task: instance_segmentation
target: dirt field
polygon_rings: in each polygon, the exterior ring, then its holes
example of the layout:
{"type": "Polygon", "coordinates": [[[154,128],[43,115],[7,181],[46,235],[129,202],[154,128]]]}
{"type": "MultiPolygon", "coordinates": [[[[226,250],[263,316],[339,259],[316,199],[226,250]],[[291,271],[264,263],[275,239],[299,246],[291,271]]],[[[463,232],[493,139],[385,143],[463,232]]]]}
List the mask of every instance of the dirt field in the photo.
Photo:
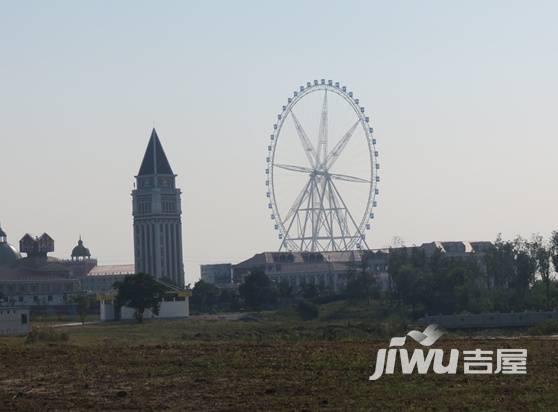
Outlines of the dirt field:
{"type": "Polygon", "coordinates": [[[547,339],[491,340],[440,340],[440,347],[465,349],[528,348],[528,375],[437,375],[385,376],[374,382],[369,381],[378,349],[387,346],[388,341],[315,339],[309,336],[294,338],[288,333],[292,328],[276,325],[284,335],[270,334],[269,326],[228,320],[224,328],[221,323],[200,321],[195,324],[184,322],[137,325],[96,325],[68,328],[69,339],[68,343],[44,343],[24,344],[22,339],[0,339],[0,407],[6,410],[53,410],[79,409],[102,410],[128,409],[237,410],[443,410],[557,410],[558,394],[558,341],[547,339]]]}

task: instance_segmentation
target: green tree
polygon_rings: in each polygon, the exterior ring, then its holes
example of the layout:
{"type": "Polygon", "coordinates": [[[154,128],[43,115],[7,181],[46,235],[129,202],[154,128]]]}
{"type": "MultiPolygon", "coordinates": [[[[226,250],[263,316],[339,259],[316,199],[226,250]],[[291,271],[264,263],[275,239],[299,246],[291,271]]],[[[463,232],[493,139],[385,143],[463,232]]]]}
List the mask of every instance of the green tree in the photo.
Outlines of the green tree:
{"type": "Polygon", "coordinates": [[[346,292],[350,299],[366,299],[368,305],[370,305],[373,298],[378,298],[380,294],[380,290],[377,281],[376,276],[368,264],[366,253],[362,253],[360,261],[351,262],[349,265],[349,270],[347,274],[347,281],[346,292]]]}
{"type": "Polygon", "coordinates": [[[493,248],[485,256],[486,271],[489,280],[488,285],[492,302],[493,309],[498,311],[523,310],[528,307],[529,296],[531,288],[534,283],[537,270],[537,242],[529,242],[518,236],[512,241],[504,241],[499,234],[493,248]]]}
{"type": "Polygon", "coordinates": [[[551,259],[555,271],[558,272],[558,231],[553,231],[550,238],[550,251],[551,259]]]}
{"type": "Polygon", "coordinates": [[[82,324],[82,326],[85,322],[86,317],[90,310],[93,306],[95,304],[95,300],[94,296],[85,294],[81,294],[73,298],[73,302],[77,305],[77,312],[79,317],[82,324]]]}
{"type": "Polygon", "coordinates": [[[293,297],[293,288],[289,283],[289,282],[283,279],[279,282],[278,287],[278,293],[279,297],[284,299],[293,297]]]}
{"type": "Polygon", "coordinates": [[[510,298],[508,309],[515,310],[525,310],[528,306],[529,295],[532,287],[535,281],[535,277],[537,270],[539,257],[542,258],[538,249],[543,243],[534,242],[529,242],[518,236],[513,242],[514,248],[514,269],[508,287],[509,290],[507,294],[510,298]]]}
{"type": "Polygon", "coordinates": [[[396,301],[399,308],[402,309],[405,305],[409,305],[413,313],[424,304],[428,287],[428,280],[431,276],[430,269],[427,264],[428,260],[424,252],[413,249],[410,251],[405,248],[396,250],[392,250],[390,254],[388,270],[391,281],[391,296],[396,301]]]}
{"type": "Polygon", "coordinates": [[[480,292],[481,285],[483,281],[480,269],[475,261],[469,258],[449,257],[436,253],[430,258],[431,264],[425,282],[420,291],[423,298],[424,306],[429,313],[438,313],[447,314],[458,313],[462,311],[474,311],[476,299],[480,292]]]}
{"type": "Polygon", "coordinates": [[[220,292],[218,288],[214,285],[209,283],[202,280],[199,280],[194,286],[192,290],[192,294],[190,302],[193,310],[200,312],[207,312],[211,311],[215,309],[219,301],[220,292]]]}
{"type": "Polygon", "coordinates": [[[515,271],[515,246],[513,242],[503,240],[501,234],[498,234],[496,241],[494,243],[494,247],[488,250],[484,259],[486,267],[487,279],[487,288],[500,288],[507,287],[509,282],[515,271]]]}
{"type": "Polygon", "coordinates": [[[391,294],[398,303],[400,310],[408,306],[413,317],[419,316],[423,313],[438,314],[458,313],[464,310],[477,311],[486,306],[486,301],[481,291],[484,281],[481,269],[475,260],[468,258],[457,258],[449,257],[437,250],[427,256],[423,251],[402,249],[393,252],[390,256],[389,271],[391,282],[391,294]]]}
{"type": "Polygon", "coordinates": [[[319,314],[319,309],[317,305],[306,300],[300,300],[297,306],[297,312],[303,320],[310,320],[318,318],[319,314]]]}
{"type": "Polygon", "coordinates": [[[275,286],[271,280],[266,276],[264,272],[260,270],[256,270],[251,274],[245,277],[244,282],[239,288],[239,292],[247,307],[254,310],[260,310],[266,307],[272,306],[276,303],[278,294],[275,286]]]}
{"type": "Polygon", "coordinates": [[[549,255],[555,272],[558,272],[558,231],[553,231],[550,238],[549,247],[549,255]]]}
{"type": "Polygon", "coordinates": [[[541,236],[535,236],[531,247],[535,262],[535,267],[541,277],[543,283],[545,288],[545,305],[546,309],[549,309],[550,301],[550,265],[552,254],[552,245],[547,246],[541,236]]]}
{"type": "Polygon", "coordinates": [[[159,315],[160,304],[163,298],[167,288],[155,280],[151,275],[143,273],[139,273],[134,275],[126,276],[123,281],[115,282],[115,287],[118,291],[115,304],[119,307],[126,306],[134,309],[136,320],[141,324],[146,309],[151,310],[155,315],[159,315]]]}
{"type": "Polygon", "coordinates": [[[235,289],[221,289],[218,299],[218,306],[220,310],[227,311],[238,311],[240,308],[240,299],[238,293],[235,289]]]}
{"type": "Polygon", "coordinates": [[[300,292],[303,298],[307,299],[311,299],[315,298],[319,296],[319,291],[315,284],[313,283],[304,283],[301,288],[301,292],[300,292]]]}

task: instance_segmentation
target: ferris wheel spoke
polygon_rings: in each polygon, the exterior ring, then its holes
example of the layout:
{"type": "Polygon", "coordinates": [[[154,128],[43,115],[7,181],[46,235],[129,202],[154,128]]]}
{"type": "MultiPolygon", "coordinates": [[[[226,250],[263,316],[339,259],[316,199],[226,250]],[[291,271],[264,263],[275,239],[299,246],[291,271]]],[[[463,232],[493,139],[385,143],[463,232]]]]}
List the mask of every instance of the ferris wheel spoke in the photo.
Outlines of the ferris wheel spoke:
{"type": "Polygon", "coordinates": [[[308,173],[309,174],[313,172],[313,170],[312,169],[300,166],[292,165],[279,164],[275,164],[272,166],[287,170],[292,171],[304,173],[308,173]]]}
{"type": "Polygon", "coordinates": [[[303,146],[303,148],[307,157],[311,167],[316,167],[317,157],[316,151],[298,119],[292,110],[290,111],[293,120],[295,124],[295,128],[298,136],[303,146]]]}
{"type": "Polygon", "coordinates": [[[310,178],[308,182],[305,185],[295,200],[295,201],[289,210],[285,218],[285,221],[290,221],[291,218],[298,210],[308,192],[308,189],[311,184],[312,180],[312,178],[310,178]]]}
{"type": "Polygon", "coordinates": [[[356,129],[360,122],[359,118],[354,124],[344,135],[340,140],[334,147],[330,153],[329,153],[325,162],[326,170],[330,169],[339,157],[347,145],[349,141],[353,135],[356,129]]]}
{"type": "Polygon", "coordinates": [[[338,174],[329,174],[329,176],[333,179],[345,181],[349,182],[362,183],[371,183],[371,181],[369,180],[358,177],[346,175],[338,174]]]}
{"type": "Polygon", "coordinates": [[[322,166],[326,159],[327,154],[328,134],[328,111],[327,88],[324,94],[320,119],[319,131],[318,142],[318,149],[317,166],[322,166]]]}

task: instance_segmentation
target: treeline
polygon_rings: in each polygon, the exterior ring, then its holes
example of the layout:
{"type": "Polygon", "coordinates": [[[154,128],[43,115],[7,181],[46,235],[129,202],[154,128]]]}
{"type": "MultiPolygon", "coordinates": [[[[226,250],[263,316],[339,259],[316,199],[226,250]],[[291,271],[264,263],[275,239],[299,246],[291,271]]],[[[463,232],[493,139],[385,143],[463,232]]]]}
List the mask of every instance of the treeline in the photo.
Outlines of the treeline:
{"type": "Polygon", "coordinates": [[[390,255],[389,267],[390,287],[383,299],[390,299],[415,317],[425,314],[450,314],[466,312],[475,313],[497,311],[502,312],[532,310],[549,310],[558,306],[558,285],[553,275],[558,269],[558,232],[553,232],[548,242],[540,236],[535,236],[529,241],[519,237],[511,241],[505,241],[499,236],[493,246],[487,250],[484,256],[463,258],[453,257],[437,252],[428,256],[418,249],[407,252],[403,249],[390,255]]]}
{"type": "Polygon", "coordinates": [[[442,314],[521,311],[528,310],[548,310],[558,307],[558,283],[553,275],[558,271],[558,232],[553,232],[548,241],[536,235],[530,241],[519,237],[510,241],[503,240],[500,236],[484,254],[472,254],[465,257],[452,257],[438,251],[428,254],[418,248],[394,248],[389,255],[388,275],[388,288],[380,286],[377,275],[367,264],[365,251],[362,262],[356,263],[348,269],[346,287],[335,294],[326,288],[312,284],[305,284],[296,291],[285,282],[274,283],[261,271],[256,271],[247,277],[238,289],[220,289],[211,284],[201,281],[195,284],[191,301],[192,311],[201,313],[227,311],[271,309],[288,306],[295,306],[301,311],[312,313],[317,310],[312,305],[343,299],[383,308],[384,313],[396,312],[414,318],[427,314],[442,314]]]}
{"type": "Polygon", "coordinates": [[[303,300],[309,300],[323,296],[329,296],[330,292],[313,284],[305,284],[300,290],[296,291],[286,282],[275,283],[261,270],[257,270],[245,277],[244,282],[237,288],[219,288],[212,284],[201,280],[196,283],[192,290],[192,296],[190,300],[191,311],[201,313],[207,313],[237,311],[244,309],[256,311],[274,309],[291,305],[294,303],[298,304],[303,300]]]}

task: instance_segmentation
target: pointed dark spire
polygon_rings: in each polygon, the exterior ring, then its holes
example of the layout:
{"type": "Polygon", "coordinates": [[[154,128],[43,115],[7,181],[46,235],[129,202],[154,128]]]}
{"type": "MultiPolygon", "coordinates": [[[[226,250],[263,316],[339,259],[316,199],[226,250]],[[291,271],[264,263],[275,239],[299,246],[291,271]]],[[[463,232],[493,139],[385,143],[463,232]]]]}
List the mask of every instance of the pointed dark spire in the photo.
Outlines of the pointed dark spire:
{"type": "Polygon", "coordinates": [[[5,241],[7,237],[7,235],[2,229],[0,224],[0,241],[5,241]]]}
{"type": "Polygon", "coordinates": [[[174,175],[157,134],[155,128],[153,128],[151,136],[139,171],[138,176],[147,175],[153,175],[157,174],[162,175],[174,175]]]}

